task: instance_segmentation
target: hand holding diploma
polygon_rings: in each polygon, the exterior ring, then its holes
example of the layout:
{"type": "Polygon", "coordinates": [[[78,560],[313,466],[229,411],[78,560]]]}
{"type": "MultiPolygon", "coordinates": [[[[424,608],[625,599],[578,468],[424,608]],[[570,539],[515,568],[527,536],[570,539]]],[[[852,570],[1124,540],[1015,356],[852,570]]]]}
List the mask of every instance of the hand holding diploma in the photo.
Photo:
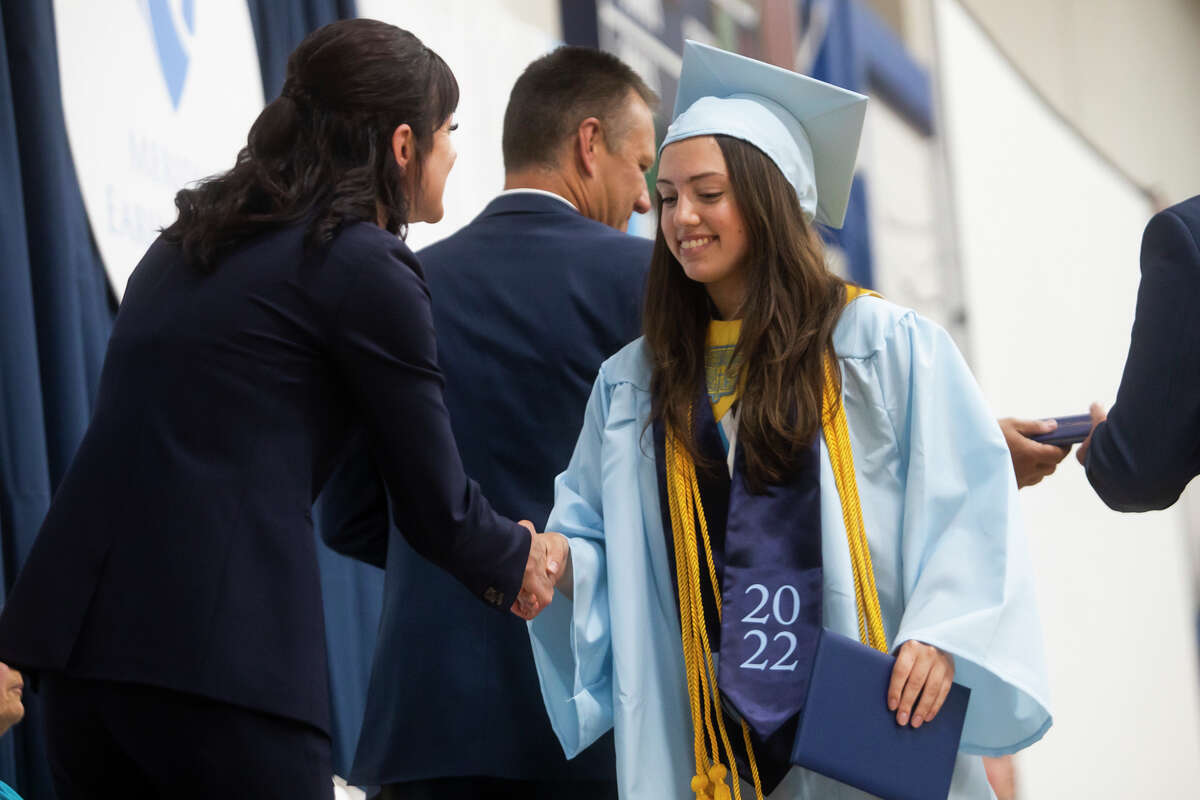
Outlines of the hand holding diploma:
{"type": "Polygon", "coordinates": [[[1057,426],[1056,420],[1026,420],[1011,418],[1003,418],[998,421],[1011,455],[1018,488],[1035,485],[1054,472],[1057,466],[1068,453],[1070,449],[1055,445],[1039,443],[1029,437],[1053,432],[1057,426]]]}
{"type": "Polygon", "coordinates": [[[912,728],[918,728],[925,722],[933,719],[941,709],[953,683],[955,668],[953,657],[934,646],[910,639],[899,648],[888,691],[887,701],[889,710],[895,711],[897,724],[904,726],[911,722],[912,728]],[[913,708],[919,696],[921,701],[913,708]]]}
{"type": "Polygon", "coordinates": [[[532,523],[527,520],[523,520],[519,523],[530,531],[532,542],[521,590],[511,608],[512,613],[528,621],[536,617],[552,600],[556,585],[567,567],[570,551],[566,538],[561,534],[552,531],[538,534],[532,523]]]}

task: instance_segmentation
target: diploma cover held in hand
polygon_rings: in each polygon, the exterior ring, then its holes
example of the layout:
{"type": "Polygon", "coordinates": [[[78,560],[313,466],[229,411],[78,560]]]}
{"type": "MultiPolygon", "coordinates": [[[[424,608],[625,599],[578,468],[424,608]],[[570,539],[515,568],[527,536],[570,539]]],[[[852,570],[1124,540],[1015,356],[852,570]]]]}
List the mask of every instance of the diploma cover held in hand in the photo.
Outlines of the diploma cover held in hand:
{"type": "Polygon", "coordinates": [[[1094,425],[1090,414],[1083,414],[1053,418],[1057,424],[1057,428],[1049,433],[1036,435],[1029,437],[1036,442],[1061,446],[1068,446],[1084,442],[1094,425]]]}
{"type": "Polygon", "coordinates": [[[821,632],[807,694],[792,753],[791,762],[889,800],[943,800],[948,794],[971,690],[954,683],[938,715],[917,729],[896,724],[895,712],[887,710],[886,698],[895,658],[825,629],[821,632]]]}

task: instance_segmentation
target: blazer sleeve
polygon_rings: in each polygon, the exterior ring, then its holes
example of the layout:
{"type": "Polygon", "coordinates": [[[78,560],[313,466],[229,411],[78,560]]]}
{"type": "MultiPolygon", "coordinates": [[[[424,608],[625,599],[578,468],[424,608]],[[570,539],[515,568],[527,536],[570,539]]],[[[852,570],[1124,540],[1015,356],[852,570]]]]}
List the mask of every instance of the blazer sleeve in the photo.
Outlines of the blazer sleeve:
{"type": "Polygon", "coordinates": [[[375,462],[392,498],[392,516],[397,527],[417,552],[456,577],[472,592],[494,608],[507,609],[517,597],[531,545],[530,534],[524,528],[494,512],[477,485],[465,475],[443,398],[443,379],[436,360],[436,343],[429,296],[416,257],[398,240],[382,232],[339,237],[323,268],[343,277],[339,301],[334,307],[330,335],[333,358],[365,424],[375,462]]]}
{"type": "Polygon", "coordinates": [[[1130,347],[1117,397],[1106,421],[1095,427],[1087,459],[1086,473],[1096,492],[1107,505],[1118,511],[1142,511],[1166,508],[1175,502],[1190,479],[1200,472],[1200,318],[1200,251],[1195,234],[1172,209],[1153,216],[1144,234],[1141,255],[1142,274],[1130,347]]]}
{"type": "Polygon", "coordinates": [[[389,529],[387,496],[378,471],[364,437],[356,436],[343,460],[335,469],[326,482],[314,507],[315,522],[323,540],[334,551],[381,568],[386,566],[389,529]]]}

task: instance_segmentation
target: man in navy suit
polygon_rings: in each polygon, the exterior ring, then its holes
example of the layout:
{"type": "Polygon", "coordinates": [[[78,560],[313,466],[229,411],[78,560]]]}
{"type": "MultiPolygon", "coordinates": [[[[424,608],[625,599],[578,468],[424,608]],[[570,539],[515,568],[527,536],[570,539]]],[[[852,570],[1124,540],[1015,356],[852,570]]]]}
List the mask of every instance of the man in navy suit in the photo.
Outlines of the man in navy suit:
{"type": "Polygon", "coordinates": [[[1091,408],[1095,423],[1088,441],[1079,450],[1078,456],[1095,491],[1108,506],[1119,511],[1161,510],[1173,504],[1191,479],[1200,473],[1200,312],[1200,195],[1155,214],[1147,226],[1142,240],[1141,261],[1142,274],[1130,347],[1115,404],[1106,418],[1097,404],[1091,408]]]}
{"type": "MultiPolygon", "coordinates": [[[[465,467],[500,512],[544,525],[553,502],[553,479],[569,462],[592,383],[602,361],[640,333],[640,299],[653,243],[623,233],[632,213],[650,210],[645,174],[654,163],[653,93],[631,69],[610,53],[564,46],[532,63],[515,84],[506,112],[503,137],[505,188],[465,229],[420,252],[432,296],[446,400],[465,467]]],[[[350,778],[361,785],[384,785],[384,798],[616,798],[612,734],[568,763],[546,717],[524,622],[497,619],[464,589],[422,559],[393,531],[388,544],[383,612],[363,728],[350,778]]],[[[369,517],[372,477],[361,460],[344,468],[326,503],[325,529],[346,529],[369,517]]]]}

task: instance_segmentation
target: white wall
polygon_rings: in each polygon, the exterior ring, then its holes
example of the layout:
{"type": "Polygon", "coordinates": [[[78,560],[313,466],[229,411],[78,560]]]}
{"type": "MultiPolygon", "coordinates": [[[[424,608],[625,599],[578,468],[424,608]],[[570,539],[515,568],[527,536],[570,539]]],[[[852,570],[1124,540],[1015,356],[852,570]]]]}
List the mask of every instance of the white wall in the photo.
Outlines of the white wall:
{"type": "MultiPolygon", "coordinates": [[[[955,1],[937,0],[935,7],[943,111],[975,372],[997,415],[1049,416],[1084,412],[1090,400],[1112,403],[1126,353],[1137,285],[1139,236],[1152,210],[1146,198],[1118,174],[1036,97],[955,1]]],[[[1200,677],[1182,510],[1124,516],[1105,509],[1072,457],[1051,479],[1022,493],[1036,569],[1050,666],[1055,725],[1044,740],[1022,754],[1017,766],[1024,798],[1191,797],[1200,785],[1200,677]]]]}
{"type": "Polygon", "coordinates": [[[942,325],[953,335],[960,348],[966,347],[966,332],[960,321],[962,302],[952,229],[946,222],[948,212],[939,141],[920,132],[879,97],[873,97],[868,105],[859,157],[859,168],[865,175],[876,288],[889,300],[914,309],[942,325]]]}
{"type": "Polygon", "coordinates": [[[1200,87],[1200,2],[1190,0],[960,0],[975,13],[1050,102],[1140,183],[1158,190],[1168,205],[1200,193],[1200,87]]]}
{"type": "MultiPolygon", "coordinates": [[[[445,217],[437,224],[413,224],[406,242],[415,250],[448,236],[475,217],[503,187],[504,174],[501,147],[503,117],[512,85],[528,63],[558,45],[558,35],[539,26],[552,17],[549,13],[534,15],[537,25],[511,10],[508,4],[481,3],[470,0],[440,0],[435,4],[416,0],[358,0],[359,15],[389,22],[414,33],[449,64],[459,83],[461,95],[456,120],[460,127],[452,136],[459,156],[447,182],[444,195],[445,217]]],[[[541,8],[545,3],[538,3],[530,9],[541,8]]]]}

